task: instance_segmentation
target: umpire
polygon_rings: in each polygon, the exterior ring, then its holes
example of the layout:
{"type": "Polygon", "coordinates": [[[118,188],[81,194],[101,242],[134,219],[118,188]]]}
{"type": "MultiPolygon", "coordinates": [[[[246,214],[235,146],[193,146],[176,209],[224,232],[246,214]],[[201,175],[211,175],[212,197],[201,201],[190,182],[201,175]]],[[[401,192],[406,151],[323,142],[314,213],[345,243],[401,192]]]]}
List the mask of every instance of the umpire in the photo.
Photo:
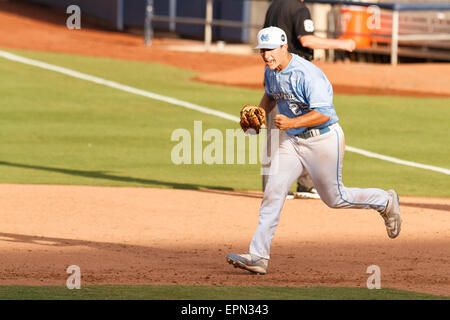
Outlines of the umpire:
{"type": "MultiPolygon", "coordinates": [[[[335,49],[348,51],[352,52],[355,48],[355,42],[350,39],[332,39],[319,37],[314,35],[314,24],[309,10],[303,2],[303,0],[272,0],[265,17],[264,28],[272,26],[278,27],[284,30],[287,36],[288,46],[288,51],[298,55],[309,61],[313,60],[314,56],[314,49],[335,49]]],[[[320,198],[316,190],[313,185],[308,173],[304,170],[297,183],[296,194],[297,198],[317,199],[320,198]]],[[[267,115],[267,121],[268,129],[275,128],[273,121],[277,113],[277,107],[272,112],[267,115]]],[[[270,155],[270,130],[267,130],[267,154],[270,155]]],[[[263,175],[262,185],[264,191],[268,176],[263,175]]],[[[287,197],[293,197],[291,193],[287,197]]]]}
{"type": "Polygon", "coordinates": [[[314,35],[314,24],[309,10],[303,2],[303,0],[273,0],[266,13],[264,27],[276,26],[284,30],[288,39],[288,48],[289,52],[294,53],[309,61],[313,59],[314,49],[335,49],[348,51],[352,52],[355,48],[355,42],[351,39],[334,39],[318,37],[314,35]]]}

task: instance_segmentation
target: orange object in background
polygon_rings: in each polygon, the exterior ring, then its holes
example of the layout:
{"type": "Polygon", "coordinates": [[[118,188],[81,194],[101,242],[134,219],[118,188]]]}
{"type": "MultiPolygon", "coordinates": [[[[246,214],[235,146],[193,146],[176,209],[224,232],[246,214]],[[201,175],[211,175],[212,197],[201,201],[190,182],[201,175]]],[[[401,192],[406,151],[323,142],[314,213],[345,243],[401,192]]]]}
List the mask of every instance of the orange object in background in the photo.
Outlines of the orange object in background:
{"type": "Polygon", "coordinates": [[[351,6],[344,6],[340,9],[341,14],[340,18],[341,30],[344,33],[338,38],[343,39],[354,39],[357,48],[366,48],[371,46],[370,31],[367,22],[370,16],[370,15],[367,11],[367,7],[351,6]]]}
{"type": "Polygon", "coordinates": [[[372,45],[382,43],[389,44],[391,43],[392,23],[392,13],[390,12],[381,12],[379,17],[379,21],[378,25],[375,25],[374,28],[370,29],[372,34],[371,38],[372,42],[372,45]]]}

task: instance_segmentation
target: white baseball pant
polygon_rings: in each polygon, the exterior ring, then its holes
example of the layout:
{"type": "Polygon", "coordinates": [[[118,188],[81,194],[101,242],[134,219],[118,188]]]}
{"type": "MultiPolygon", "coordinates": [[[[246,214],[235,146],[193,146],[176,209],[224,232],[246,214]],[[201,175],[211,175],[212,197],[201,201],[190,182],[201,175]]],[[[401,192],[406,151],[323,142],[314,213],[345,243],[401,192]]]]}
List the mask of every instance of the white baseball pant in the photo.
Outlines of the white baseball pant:
{"type": "Polygon", "coordinates": [[[349,188],[344,186],[342,182],[342,171],[345,146],[345,140],[342,128],[337,123],[330,126],[330,132],[306,139],[286,134],[280,135],[280,145],[271,161],[270,172],[260,209],[258,226],[251,242],[249,251],[252,257],[270,259],[270,247],[285,199],[290,187],[301,174],[303,170],[307,170],[323,202],[332,208],[351,208],[383,210],[386,206],[390,195],[384,190],[373,188],[349,188]]]}
{"type": "MultiPolygon", "coordinates": [[[[270,158],[272,153],[271,146],[271,135],[272,129],[276,129],[274,122],[275,116],[279,114],[277,105],[275,106],[271,112],[266,115],[266,122],[267,128],[266,135],[267,139],[266,144],[266,151],[264,154],[263,168],[263,172],[268,172],[270,165],[270,158]]],[[[309,188],[314,187],[312,180],[310,177],[308,172],[304,169],[301,174],[298,178],[298,183],[303,186],[309,188]]],[[[267,184],[268,178],[268,174],[262,174],[262,190],[264,191],[267,184]]],[[[280,135],[285,133],[284,131],[280,131],[280,135]]]]}

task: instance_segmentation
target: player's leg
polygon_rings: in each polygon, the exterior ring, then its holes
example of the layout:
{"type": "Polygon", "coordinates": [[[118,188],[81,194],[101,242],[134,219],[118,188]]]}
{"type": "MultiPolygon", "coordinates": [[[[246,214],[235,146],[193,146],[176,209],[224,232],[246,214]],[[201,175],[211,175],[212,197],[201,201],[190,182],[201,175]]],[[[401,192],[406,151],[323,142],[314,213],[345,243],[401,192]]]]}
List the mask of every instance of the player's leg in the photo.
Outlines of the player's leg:
{"type": "MultiPolygon", "coordinates": [[[[320,199],[316,189],[315,189],[311,178],[306,170],[305,170],[298,179],[295,197],[305,199],[320,199]]],[[[268,172],[270,165],[270,157],[272,152],[271,143],[271,130],[276,128],[274,123],[274,119],[277,114],[279,114],[277,106],[276,105],[271,112],[266,115],[267,136],[266,143],[266,149],[263,155],[263,161],[262,168],[263,172],[268,172]]],[[[264,191],[267,184],[268,178],[268,174],[262,174],[262,190],[264,191]]],[[[294,199],[294,194],[288,191],[287,199],[294,199]]],[[[280,131],[279,134],[284,134],[284,131],[280,131]]]]}
{"type": "Polygon", "coordinates": [[[320,199],[320,197],[316,189],[315,188],[311,178],[307,170],[303,170],[302,174],[300,176],[297,181],[297,186],[295,196],[295,198],[302,199],[320,199]]]}
{"type": "MultiPolygon", "coordinates": [[[[276,129],[274,122],[274,118],[278,113],[278,109],[275,105],[272,111],[266,115],[266,124],[267,128],[266,133],[266,138],[265,151],[263,155],[262,174],[262,191],[264,192],[269,176],[267,173],[269,172],[271,162],[270,161],[272,153],[276,151],[271,149],[272,143],[272,129],[276,129]]],[[[274,137],[275,139],[280,137],[274,137]]]]}
{"type": "MultiPolygon", "coordinates": [[[[298,181],[298,184],[302,186],[302,191],[306,191],[309,190],[314,187],[312,180],[309,174],[306,170],[303,170],[302,174],[300,176],[297,181],[298,181]]],[[[297,191],[299,191],[298,189],[297,191]]]]}
{"type": "Polygon", "coordinates": [[[292,184],[301,173],[303,167],[299,158],[291,141],[284,135],[280,146],[272,158],[271,164],[266,187],[261,205],[258,226],[250,245],[249,254],[228,254],[226,258],[227,262],[235,266],[257,274],[265,274],[267,269],[270,252],[271,242],[278,224],[281,210],[285,201],[287,192],[292,184]]]}
{"type": "Polygon", "coordinates": [[[304,141],[302,157],[305,168],[307,168],[321,198],[329,207],[336,208],[348,208],[375,209],[380,213],[384,220],[389,237],[394,238],[399,235],[401,223],[398,196],[394,190],[387,191],[376,188],[346,188],[342,182],[342,171],[345,147],[345,139],[344,134],[340,126],[337,124],[332,126],[331,132],[326,134],[308,139],[304,141]]]}
{"type": "Polygon", "coordinates": [[[342,129],[337,123],[330,132],[320,136],[310,138],[303,141],[304,143],[302,156],[304,161],[305,167],[311,175],[314,184],[322,200],[329,206],[333,208],[358,208],[373,209],[381,211],[385,208],[390,197],[388,192],[375,188],[346,188],[342,182],[342,171],[345,147],[345,138],[342,129]]]}
{"type": "Polygon", "coordinates": [[[296,153],[295,148],[291,140],[284,134],[278,151],[274,156],[271,164],[270,171],[260,210],[258,226],[250,245],[250,253],[253,257],[269,259],[271,242],[278,224],[280,213],[290,187],[301,173],[303,168],[301,161],[296,153]]]}

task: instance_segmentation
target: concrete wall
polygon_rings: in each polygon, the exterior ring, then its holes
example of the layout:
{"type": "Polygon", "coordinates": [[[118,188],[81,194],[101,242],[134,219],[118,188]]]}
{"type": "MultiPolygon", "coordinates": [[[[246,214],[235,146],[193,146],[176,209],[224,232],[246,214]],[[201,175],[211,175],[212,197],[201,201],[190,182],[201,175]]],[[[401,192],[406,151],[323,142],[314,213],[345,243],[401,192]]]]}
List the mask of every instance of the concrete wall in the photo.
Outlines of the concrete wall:
{"type": "Polygon", "coordinates": [[[28,0],[28,2],[43,4],[55,7],[66,8],[71,5],[78,5],[81,9],[81,13],[86,15],[90,17],[96,18],[103,23],[108,24],[112,26],[116,26],[117,22],[118,6],[118,0],[94,0],[96,1],[88,0],[28,0]]]}
{"type": "MultiPolygon", "coordinates": [[[[119,20],[124,28],[144,28],[146,0],[27,0],[25,1],[36,3],[43,4],[55,7],[65,8],[71,5],[79,5],[83,16],[95,19],[116,28],[119,20]],[[123,4],[123,14],[119,8],[119,2],[123,4]]],[[[213,14],[213,18],[219,20],[227,20],[248,23],[250,18],[251,8],[251,2],[247,0],[214,0],[213,14]]],[[[206,0],[177,0],[176,5],[176,17],[201,18],[205,18],[206,8],[206,0]]],[[[213,29],[213,39],[237,42],[245,42],[249,41],[249,30],[232,27],[227,27],[215,26],[213,29]]],[[[203,38],[204,32],[204,25],[192,24],[182,24],[178,23],[175,30],[178,34],[192,37],[203,38]]],[[[154,14],[161,16],[169,16],[169,0],[154,0],[154,14]]],[[[153,27],[157,30],[170,30],[170,26],[168,22],[159,22],[153,21],[153,27]]]]}
{"type": "MultiPolygon", "coordinates": [[[[264,24],[265,16],[267,9],[270,5],[270,1],[266,0],[268,1],[253,1],[251,2],[250,17],[250,24],[254,25],[258,25],[262,27],[264,24]]],[[[258,28],[252,28],[249,32],[249,41],[252,45],[256,44],[256,37],[259,30],[258,28]]]]}

